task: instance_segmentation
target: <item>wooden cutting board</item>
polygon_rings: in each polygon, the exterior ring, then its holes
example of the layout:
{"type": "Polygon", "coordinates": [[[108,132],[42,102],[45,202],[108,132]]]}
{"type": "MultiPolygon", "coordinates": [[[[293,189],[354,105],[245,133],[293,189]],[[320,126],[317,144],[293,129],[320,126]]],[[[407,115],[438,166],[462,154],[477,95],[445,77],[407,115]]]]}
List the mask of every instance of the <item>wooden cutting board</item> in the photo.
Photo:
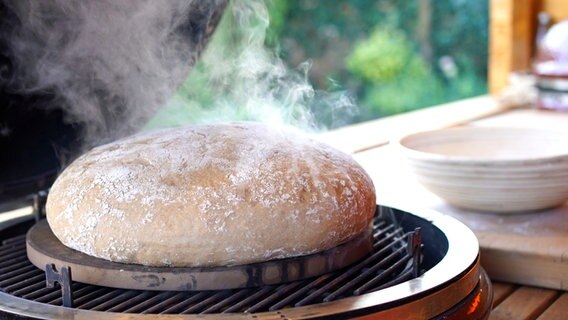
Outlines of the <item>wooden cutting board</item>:
{"type": "Polygon", "coordinates": [[[383,203],[427,207],[456,218],[472,229],[478,238],[480,244],[482,265],[493,280],[498,280],[528,285],[533,285],[557,289],[568,289],[568,203],[561,207],[541,212],[517,215],[507,215],[475,212],[458,208],[450,205],[418,184],[393,147],[385,146],[355,154],[354,158],[369,172],[375,184],[378,202],[383,203]]]}

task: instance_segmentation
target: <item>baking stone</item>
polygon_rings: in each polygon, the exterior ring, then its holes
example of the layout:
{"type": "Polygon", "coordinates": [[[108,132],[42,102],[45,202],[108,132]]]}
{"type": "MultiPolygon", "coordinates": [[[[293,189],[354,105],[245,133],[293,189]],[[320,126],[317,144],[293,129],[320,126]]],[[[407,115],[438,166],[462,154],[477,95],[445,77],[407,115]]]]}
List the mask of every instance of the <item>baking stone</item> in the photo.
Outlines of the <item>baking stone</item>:
{"type": "Polygon", "coordinates": [[[45,271],[46,264],[54,264],[57,270],[65,266],[71,268],[72,280],[85,283],[109,287],[140,290],[175,291],[186,291],[219,290],[272,285],[314,277],[340,269],[349,265],[368,255],[372,250],[372,229],[343,244],[331,249],[314,254],[298,257],[276,260],[253,264],[222,267],[197,268],[193,267],[150,267],[141,265],[112,262],[87,255],[67,247],[58,240],[51,230],[46,220],[41,220],[28,231],[26,242],[28,259],[37,267],[45,271]]]}

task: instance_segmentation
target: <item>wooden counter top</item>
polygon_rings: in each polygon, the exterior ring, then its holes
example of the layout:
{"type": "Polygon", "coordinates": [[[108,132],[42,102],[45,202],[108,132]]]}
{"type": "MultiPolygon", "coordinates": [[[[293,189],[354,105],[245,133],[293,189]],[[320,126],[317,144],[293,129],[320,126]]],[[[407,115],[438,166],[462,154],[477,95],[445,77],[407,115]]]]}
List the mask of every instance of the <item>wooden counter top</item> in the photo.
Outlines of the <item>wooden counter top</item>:
{"type": "Polygon", "coordinates": [[[555,290],[526,286],[520,286],[508,283],[498,282],[494,282],[493,287],[494,291],[493,310],[490,316],[489,320],[527,320],[531,319],[546,320],[560,320],[568,318],[568,293],[559,290],[555,290]]]}
{"type": "Polygon", "coordinates": [[[526,108],[516,108],[501,105],[488,96],[451,104],[344,128],[322,135],[322,140],[353,154],[354,158],[369,172],[376,186],[378,202],[393,205],[398,203],[431,208],[454,217],[468,225],[479,238],[482,264],[492,279],[495,291],[494,310],[490,319],[568,319],[568,268],[568,202],[562,207],[534,214],[507,216],[467,211],[451,206],[419,185],[401,160],[394,147],[387,144],[390,139],[401,134],[460,125],[471,126],[539,127],[566,130],[568,140],[568,113],[551,112],[526,108]]]}

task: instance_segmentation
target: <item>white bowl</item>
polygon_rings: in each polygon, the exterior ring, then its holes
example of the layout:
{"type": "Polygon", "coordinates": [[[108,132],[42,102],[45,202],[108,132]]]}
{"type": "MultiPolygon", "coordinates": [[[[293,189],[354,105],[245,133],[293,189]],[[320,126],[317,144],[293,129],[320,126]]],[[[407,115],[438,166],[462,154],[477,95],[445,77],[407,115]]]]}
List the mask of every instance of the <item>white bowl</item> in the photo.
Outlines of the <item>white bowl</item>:
{"type": "Polygon", "coordinates": [[[562,205],[568,198],[568,134],[560,132],[528,128],[463,127],[415,133],[394,141],[407,160],[418,181],[431,191],[455,206],[486,212],[515,213],[540,210],[562,205]]]}

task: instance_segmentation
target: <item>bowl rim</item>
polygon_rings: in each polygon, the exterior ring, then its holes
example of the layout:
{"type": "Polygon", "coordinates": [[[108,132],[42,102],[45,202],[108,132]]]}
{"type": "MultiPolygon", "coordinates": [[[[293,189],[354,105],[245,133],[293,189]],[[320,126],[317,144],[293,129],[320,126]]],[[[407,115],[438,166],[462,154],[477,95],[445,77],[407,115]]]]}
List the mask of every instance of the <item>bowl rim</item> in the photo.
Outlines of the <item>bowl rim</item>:
{"type": "Polygon", "coordinates": [[[409,159],[416,160],[427,161],[459,166],[464,165],[497,165],[499,166],[522,165],[543,163],[566,162],[568,166],[568,148],[564,154],[560,154],[545,156],[539,156],[523,158],[503,158],[499,159],[477,158],[466,156],[447,155],[443,154],[416,150],[404,144],[404,140],[414,137],[418,137],[425,134],[435,134],[443,132],[462,131],[514,131],[523,132],[530,131],[549,134],[551,135],[566,136],[566,133],[559,130],[534,128],[507,127],[487,126],[461,126],[459,127],[452,127],[439,129],[419,131],[399,136],[391,140],[391,144],[404,153],[409,159]]]}

